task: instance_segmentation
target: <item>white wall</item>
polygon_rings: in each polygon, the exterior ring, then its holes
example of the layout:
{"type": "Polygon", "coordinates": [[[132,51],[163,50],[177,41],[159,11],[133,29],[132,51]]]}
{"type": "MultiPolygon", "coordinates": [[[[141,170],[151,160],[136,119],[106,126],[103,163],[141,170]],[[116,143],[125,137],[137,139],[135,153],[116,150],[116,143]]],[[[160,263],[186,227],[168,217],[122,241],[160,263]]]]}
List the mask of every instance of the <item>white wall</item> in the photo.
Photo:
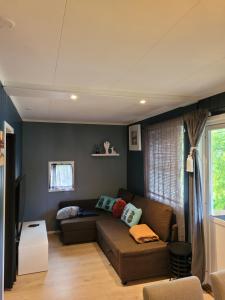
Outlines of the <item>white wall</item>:
{"type": "Polygon", "coordinates": [[[223,269],[225,269],[225,221],[221,220],[218,218],[214,217],[210,217],[210,268],[210,272],[214,272],[223,269]]]}

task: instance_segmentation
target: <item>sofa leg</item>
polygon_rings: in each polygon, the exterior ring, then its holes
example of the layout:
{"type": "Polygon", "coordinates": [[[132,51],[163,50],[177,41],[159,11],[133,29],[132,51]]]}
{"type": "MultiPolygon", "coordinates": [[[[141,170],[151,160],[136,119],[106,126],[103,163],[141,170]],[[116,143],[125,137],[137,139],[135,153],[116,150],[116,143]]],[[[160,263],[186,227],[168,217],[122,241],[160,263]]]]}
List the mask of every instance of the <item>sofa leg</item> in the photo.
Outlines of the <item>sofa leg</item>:
{"type": "Polygon", "coordinates": [[[123,286],[124,285],[127,285],[127,281],[122,281],[123,286]]]}

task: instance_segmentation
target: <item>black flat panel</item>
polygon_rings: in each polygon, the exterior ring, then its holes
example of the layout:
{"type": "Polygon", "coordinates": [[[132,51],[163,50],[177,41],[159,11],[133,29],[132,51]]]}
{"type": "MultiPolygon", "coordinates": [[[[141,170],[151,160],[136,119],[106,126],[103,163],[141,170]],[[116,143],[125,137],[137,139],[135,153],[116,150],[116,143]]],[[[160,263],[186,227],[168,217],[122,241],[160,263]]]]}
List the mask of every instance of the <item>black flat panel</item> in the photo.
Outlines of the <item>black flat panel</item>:
{"type": "Polygon", "coordinates": [[[16,220],[15,197],[15,135],[7,134],[6,139],[6,189],[5,214],[5,266],[4,271],[5,269],[5,274],[4,283],[5,289],[11,289],[16,278],[16,225],[15,220],[16,220]]]}
{"type": "MultiPolygon", "coordinates": [[[[4,90],[4,89],[0,81],[0,130],[4,130],[4,121],[8,122],[12,126],[17,137],[16,142],[16,178],[21,174],[21,166],[22,158],[21,160],[22,144],[22,120],[19,115],[13,103],[4,90]]],[[[0,258],[3,256],[3,219],[3,172],[4,168],[0,166],[0,258]]],[[[3,267],[2,263],[4,262],[1,258],[0,261],[0,279],[3,275],[2,273],[3,267]]],[[[2,280],[0,280],[0,292],[3,289],[2,284],[2,280]]],[[[1,299],[2,294],[0,298],[1,299]]]]}

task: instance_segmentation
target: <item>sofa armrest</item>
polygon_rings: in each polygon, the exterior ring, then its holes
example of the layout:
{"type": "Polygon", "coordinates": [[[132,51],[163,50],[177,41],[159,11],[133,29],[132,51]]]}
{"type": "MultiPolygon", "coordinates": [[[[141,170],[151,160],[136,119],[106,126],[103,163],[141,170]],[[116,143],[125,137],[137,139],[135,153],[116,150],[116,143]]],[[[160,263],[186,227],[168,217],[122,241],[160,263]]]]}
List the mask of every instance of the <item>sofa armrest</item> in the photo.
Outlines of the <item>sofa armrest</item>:
{"type": "Polygon", "coordinates": [[[84,199],[80,200],[73,200],[63,201],[59,203],[59,209],[69,206],[78,206],[84,209],[94,209],[96,204],[98,200],[99,199],[84,199]]]}
{"type": "Polygon", "coordinates": [[[177,224],[173,224],[171,227],[171,236],[170,240],[171,242],[175,242],[178,241],[178,225],[177,224]]]}

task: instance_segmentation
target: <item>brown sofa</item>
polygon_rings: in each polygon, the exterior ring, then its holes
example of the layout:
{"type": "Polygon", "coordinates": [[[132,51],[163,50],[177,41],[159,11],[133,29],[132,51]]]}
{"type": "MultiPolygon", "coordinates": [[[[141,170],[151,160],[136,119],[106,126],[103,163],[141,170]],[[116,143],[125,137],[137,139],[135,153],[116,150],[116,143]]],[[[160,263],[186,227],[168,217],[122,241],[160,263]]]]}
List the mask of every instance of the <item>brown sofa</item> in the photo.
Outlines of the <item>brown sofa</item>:
{"type": "MultiPolygon", "coordinates": [[[[61,239],[64,244],[69,244],[86,242],[97,241],[103,251],[120,277],[123,284],[129,281],[158,276],[165,276],[169,274],[169,252],[167,246],[168,241],[176,237],[176,225],[171,226],[173,212],[171,207],[143,197],[135,196],[123,189],[119,189],[118,196],[123,198],[126,202],[130,202],[143,211],[140,223],[145,223],[151,227],[160,237],[160,241],[153,242],[142,244],[137,244],[129,234],[129,227],[119,219],[114,218],[111,214],[98,209],[98,216],[68,219],[60,221],[61,235],[61,239]]],[[[61,202],[59,206],[60,208],[71,205],[76,205],[86,209],[94,209],[97,202],[96,198],[89,200],[78,200],[61,202]]]]}

